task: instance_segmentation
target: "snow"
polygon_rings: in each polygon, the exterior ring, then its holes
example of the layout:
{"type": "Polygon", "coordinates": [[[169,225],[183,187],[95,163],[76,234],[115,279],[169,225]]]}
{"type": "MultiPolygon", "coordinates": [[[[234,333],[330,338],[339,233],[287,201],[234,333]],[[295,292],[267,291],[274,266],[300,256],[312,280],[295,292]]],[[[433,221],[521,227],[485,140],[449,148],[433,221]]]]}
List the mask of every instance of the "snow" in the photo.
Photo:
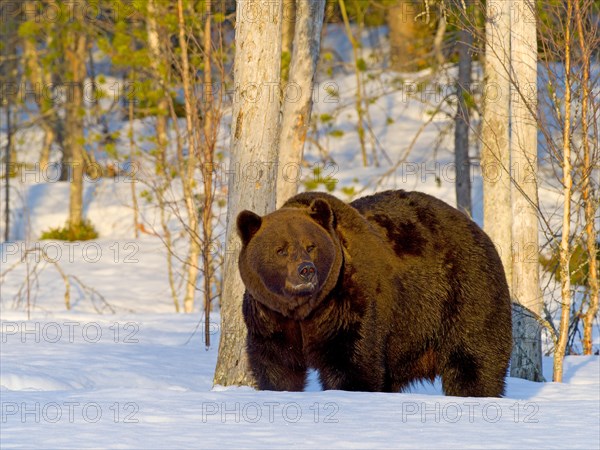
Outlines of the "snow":
{"type": "MultiPolygon", "coordinates": [[[[24,313],[4,312],[2,322],[1,385],[2,448],[214,448],[218,447],[263,448],[297,446],[303,448],[516,448],[534,447],[555,448],[598,448],[600,444],[600,362],[598,357],[566,357],[565,383],[536,383],[509,378],[506,398],[469,398],[443,397],[439,383],[415,386],[411,392],[398,394],[321,391],[313,375],[306,393],[257,392],[249,388],[212,387],[212,376],[217,354],[216,344],[205,352],[202,328],[197,315],[141,313],[108,315],[54,311],[25,320],[24,313]]],[[[216,313],[212,318],[211,337],[217,342],[219,318],[216,313]]],[[[551,358],[544,361],[548,378],[551,370],[551,358]]]]}
{"type": "MultiPolygon", "coordinates": [[[[162,241],[151,233],[159,227],[154,206],[140,199],[141,220],[149,231],[134,239],[130,178],[126,177],[85,181],[85,213],[101,235],[95,241],[70,243],[37,240],[43,230],[65,224],[69,186],[33,172],[12,182],[11,201],[13,216],[12,241],[0,244],[0,273],[5,273],[0,285],[0,447],[5,448],[277,448],[293,446],[303,448],[600,448],[600,357],[567,356],[563,383],[534,383],[508,377],[505,398],[445,398],[438,379],[434,384],[418,384],[404,394],[322,391],[315,373],[310,374],[306,393],[260,392],[247,387],[229,388],[212,385],[220,334],[219,310],[210,315],[211,346],[205,350],[203,319],[199,306],[192,315],[174,314],[166,270],[166,252],[162,241]],[[70,277],[71,311],[65,308],[65,284],[54,262],[70,277]],[[24,256],[31,247],[45,252],[45,261],[39,252],[24,256]]],[[[325,142],[336,165],[322,170],[338,180],[336,195],[347,197],[342,188],[355,187],[364,194],[388,188],[416,189],[455,204],[451,137],[440,138],[440,133],[451,124],[451,115],[436,115],[410,148],[417,130],[428,120],[436,95],[407,96],[415,81],[402,81],[401,87],[381,94],[369,107],[382,166],[361,168],[353,105],[355,75],[338,70],[333,80],[340,95],[332,104],[324,94],[327,80],[322,78],[314,115],[333,114],[332,128],[345,131],[342,137],[327,136],[328,127],[320,123],[316,138],[325,142]],[[375,180],[410,151],[395,173],[378,186],[375,180]]],[[[17,134],[17,154],[26,161],[35,161],[41,142],[39,128],[33,126],[17,134]]],[[[548,216],[560,209],[560,199],[549,177],[541,178],[540,201],[548,216]]],[[[328,35],[325,43],[347,62],[351,50],[336,30],[328,35]]],[[[474,219],[481,223],[481,176],[474,167],[474,219]]],[[[315,145],[307,145],[306,156],[312,166],[301,172],[308,180],[321,155],[315,145]]],[[[133,123],[140,146],[151,132],[151,123],[146,119],[133,123]]],[[[110,116],[110,131],[126,133],[129,126],[110,116]]],[[[552,358],[544,358],[544,376],[551,381],[552,358]]],[[[171,217],[170,227],[177,237],[182,225],[171,217]]],[[[184,241],[175,239],[178,255],[185,255],[184,241]]],[[[369,89],[394,82],[380,78],[369,89]]],[[[139,197],[146,186],[135,185],[139,197]]],[[[447,86],[448,80],[439,79],[439,87],[447,86]]],[[[224,137],[218,149],[228,147],[224,137]]],[[[594,348],[600,341],[595,329],[594,348]]],[[[0,129],[0,144],[6,137],[0,129]]],[[[221,221],[215,227],[221,233],[221,221]]]]}

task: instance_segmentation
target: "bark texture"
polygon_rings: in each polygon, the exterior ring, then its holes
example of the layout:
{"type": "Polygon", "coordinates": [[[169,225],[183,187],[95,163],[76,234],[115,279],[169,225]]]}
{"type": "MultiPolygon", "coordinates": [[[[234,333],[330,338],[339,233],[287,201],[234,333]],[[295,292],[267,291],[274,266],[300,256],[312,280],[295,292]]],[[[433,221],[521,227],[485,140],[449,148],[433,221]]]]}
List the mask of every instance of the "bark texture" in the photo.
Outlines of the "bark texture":
{"type": "Polygon", "coordinates": [[[234,64],[234,92],[230,167],[229,172],[228,199],[223,293],[221,299],[221,338],[214,382],[220,385],[255,385],[254,380],[249,370],[246,349],[246,330],[242,315],[242,302],[244,287],[238,269],[238,257],[241,243],[236,231],[236,219],[239,212],[247,208],[262,216],[273,210],[276,203],[276,174],[274,167],[277,160],[278,123],[280,108],[279,88],[280,76],[282,17],[282,0],[267,3],[251,0],[244,0],[237,3],[236,48],[234,64]]]}
{"type": "Polygon", "coordinates": [[[500,254],[509,286],[511,286],[512,259],[511,254],[512,230],[511,193],[510,184],[510,138],[509,134],[510,124],[510,81],[508,72],[510,61],[510,2],[491,2],[487,4],[486,19],[485,88],[482,133],[481,163],[483,182],[483,199],[484,229],[496,246],[500,254]]]}
{"type": "Polygon", "coordinates": [[[304,145],[310,122],[314,81],[320,50],[320,40],[324,16],[325,0],[298,0],[297,19],[294,41],[294,47],[289,75],[289,82],[283,94],[282,120],[278,147],[279,151],[277,178],[277,207],[279,207],[297,192],[304,145]]]}
{"type": "Polygon", "coordinates": [[[71,90],[68,96],[65,111],[65,143],[63,159],[63,171],[70,184],[69,223],[73,228],[80,225],[83,219],[83,183],[84,161],[84,117],[83,86],[87,72],[85,62],[87,51],[87,36],[80,31],[74,30],[68,33],[65,45],[65,57],[71,84],[71,90]]]}
{"type": "MultiPolygon", "coordinates": [[[[511,97],[511,163],[513,175],[512,194],[512,212],[513,218],[512,293],[513,301],[517,302],[538,316],[542,314],[543,303],[539,284],[538,235],[537,136],[537,40],[535,19],[535,3],[531,0],[512,0],[512,11],[519,11],[519,20],[514,20],[511,24],[511,75],[513,79],[511,85],[513,93],[511,97]]],[[[541,327],[533,316],[517,316],[513,326],[513,352],[511,362],[511,376],[536,381],[542,381],[541,327]]]]}
{"type": "Polygon", "coordinates": [[[571,222],[571,202],[573,185],[570,141],[571,137],[571,28],[571,22],[573,14],[573,0],[567,0],[567,14],[565,30],[565,84],[563,138],[563,159],[562,163],[563,175],[562,179],[564,200],[563,207],[563,222],[559,255],[559,269],[561,285],[561,312],[558,343],[554,353],[553,382],[562,382],[563,376],[563,363],[568,340],[571,303],[571,275],[570,270],[571,248],[570,242],[571,222]]]}
{"type": "Polygon", "coordinates": [[[471,49],[473,42],[473,37],[467,27],[466,12],[459,3],[458,8],[462,13],[458,16],[462,19],[460,23],[461,29],[458,37],[457,48],[459,58],[457,88],[457,110],[455,120],[455,150],[456,182],[455,187],[456,191],[457,209],[472,217],[471,187],[469,149],[470,112],[467,100],[470,90],[472,63],[471,49]]]}

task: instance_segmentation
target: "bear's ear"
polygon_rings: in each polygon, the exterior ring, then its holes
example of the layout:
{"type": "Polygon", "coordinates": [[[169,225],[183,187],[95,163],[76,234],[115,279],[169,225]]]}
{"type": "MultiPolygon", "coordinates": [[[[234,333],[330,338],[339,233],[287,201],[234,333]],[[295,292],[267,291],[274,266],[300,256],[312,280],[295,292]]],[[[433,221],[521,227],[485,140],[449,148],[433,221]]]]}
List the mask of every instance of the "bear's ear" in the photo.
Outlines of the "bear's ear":
{"type": "Polygon", "coordinates": [[[262,218],[258,215],[253,212],[248,210],[243,210],[245,211],[240,212],[237,218],[237,227],[238,233],[244,245],[246,245],[260,228],[262,223],[262,218]]]}
{"type": "Polygon", "coordinates": [[[326,200],[321,199],[317,198],[318,199],[313,200],[309,208],[309,214],[311,218],[323,226],[327,230],[334,228],[334,215],[330,205],[326,200]]]}

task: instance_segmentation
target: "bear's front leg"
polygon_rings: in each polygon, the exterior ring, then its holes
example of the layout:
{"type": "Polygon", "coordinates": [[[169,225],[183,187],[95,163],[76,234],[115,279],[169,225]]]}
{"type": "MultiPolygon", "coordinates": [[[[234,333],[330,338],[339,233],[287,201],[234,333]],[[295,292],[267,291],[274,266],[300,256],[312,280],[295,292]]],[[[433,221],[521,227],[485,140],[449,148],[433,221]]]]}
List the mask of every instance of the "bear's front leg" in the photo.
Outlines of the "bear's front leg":
{"type": "Polygon", "coordinates": [[[341,368],[328,366],[319,369],[319,379],[324,390],[339,390],[352,391],[375,392],[384,390],[383,381],[375,374],[370,375],[360,368],[356,367],[348,366],[341,368]]]}
{"type": "Polygon", "coordinates": [[[247,341],[247,351],[250,368],[256,379],[259,389],[264,390],[289,391],[303,391],[306,382],[307,368],[302,349],[302,338],[298,324],[265,307],[259,303],[246,291],[243,302],[243,315],[248,330],[247,341]]]}
{"type": "Polygon", "coordinates": [[[321,383],[324,390],[339,390],[372,392],[384,390],[385,373],[377,351],[371,346],[367,346],[360,342],[357,334],[351,331],[342,332],[338,331],[330,339],[312,347],[310,352],[311,361],[318,370],[321,383]],[[363,352],[362,348],[369,349],[363,352]]]}
{"type": "Polygon", "coordinates": [[[250,367],[257,381],[260,390],[288,391],[301,391],[305,388],[307,372],[307,368],[302,356],[301,352],[291,346],[280,336],[265,337],[249,332],[247,343],[248,356],[250,367]]]}

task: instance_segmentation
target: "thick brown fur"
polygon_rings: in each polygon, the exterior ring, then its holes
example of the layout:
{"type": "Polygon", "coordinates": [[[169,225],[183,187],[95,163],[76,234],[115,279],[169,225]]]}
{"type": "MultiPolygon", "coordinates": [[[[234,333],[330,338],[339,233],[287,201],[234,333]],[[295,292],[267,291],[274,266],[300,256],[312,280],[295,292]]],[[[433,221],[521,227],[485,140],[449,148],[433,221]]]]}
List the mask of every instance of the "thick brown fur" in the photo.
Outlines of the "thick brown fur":
{"type": "Polygon", "coordinates": [[[502,396],[511,348],[511,311],[509,291],[500,259],[490,239],[474,222],[442,201],[418,192],[388,191],[358,199],[348,205],[326,193],[305,193],[293,197],[279,210],[262,218],[246,210],[238,216],[238,228],[243,244],[239,262],[240,272],[246,288],[242,310],[248,330],[247,350],[251,367],[261,390],[304,390],[308,368],[317,369],[324,389],[396,392],[404,389],[414,382],[441,376],[444,393],[457,396],[502,396]],[[306,274],[306,267],[314,267],[315,277],[306,274]]]}

